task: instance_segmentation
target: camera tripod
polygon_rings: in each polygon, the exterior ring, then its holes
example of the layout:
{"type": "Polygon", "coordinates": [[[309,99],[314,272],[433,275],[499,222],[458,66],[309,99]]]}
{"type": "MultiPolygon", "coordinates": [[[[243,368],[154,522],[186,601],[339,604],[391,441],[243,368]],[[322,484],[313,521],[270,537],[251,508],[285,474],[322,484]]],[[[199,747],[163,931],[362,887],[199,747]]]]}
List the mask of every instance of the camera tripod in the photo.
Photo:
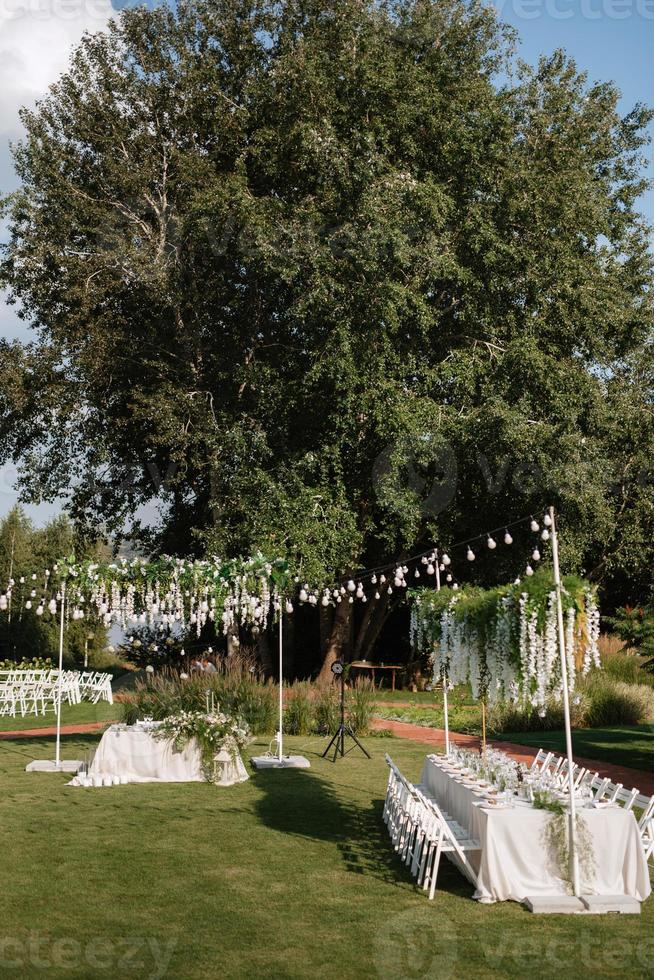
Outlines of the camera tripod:
{"type": "Polygon", "coordinates": [[[357,747],[362,751],[367,758],[371,758],[369,753],[357,738],[345,719],[345,681],[344,666],[341,661],[336,661],[331,668],[334,675],[340,677],[341,687],[340,710],[341,720],[338,728],[322,755],[324,759],[333,747],[334,753],[332,761],[335,762],[339,755],[343,757],[357,747]],[[347,736],[354,743],[345,751],[345,740],[347,736]]]}

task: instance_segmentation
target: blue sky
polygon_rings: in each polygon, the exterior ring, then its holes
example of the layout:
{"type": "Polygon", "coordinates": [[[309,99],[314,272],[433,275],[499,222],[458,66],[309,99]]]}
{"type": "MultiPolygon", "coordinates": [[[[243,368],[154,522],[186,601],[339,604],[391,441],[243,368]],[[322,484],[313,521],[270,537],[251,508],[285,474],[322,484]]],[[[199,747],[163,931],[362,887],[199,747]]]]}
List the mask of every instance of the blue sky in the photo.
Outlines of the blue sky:
{"type": "MultiPolygon", "coordinates": [[[[654,0],[494,0],[501,19],[518,29],[521,40],[519,52],[524,61],[535,63],[541,55],[562,46],[588,74],[591,80],[614,80],[622,94],[621,108],[626,113],[637,101],[654,105],[654,0]]],[[[12,0],[11,4],[0,4],[0,190],[5,191],[15,186],[9,158],[9,142],[21,135],[17,113],[19,105],[32,103],[65,67],[70,50],[85,29],[94,30],[102,28],[111,12],[110,0],[24,0],[12,0]]],[[[0,337],[26,339],[28,332],[0,296],[0,337]]],[[[14,489],[15,473],[10,466],[0,470],[0,517],[18,500],[14,489]]],[[[58,511],[57,504],[27,509],[38,523],[58,511]]],[[[643,199],[642,210],[654,224],[654,190],[643,199]]],[[[650,146],[648,174],[654,179],[653,150],[650,146]]],[[[125,5],[116,0],[115,7],[125,5]]]]}

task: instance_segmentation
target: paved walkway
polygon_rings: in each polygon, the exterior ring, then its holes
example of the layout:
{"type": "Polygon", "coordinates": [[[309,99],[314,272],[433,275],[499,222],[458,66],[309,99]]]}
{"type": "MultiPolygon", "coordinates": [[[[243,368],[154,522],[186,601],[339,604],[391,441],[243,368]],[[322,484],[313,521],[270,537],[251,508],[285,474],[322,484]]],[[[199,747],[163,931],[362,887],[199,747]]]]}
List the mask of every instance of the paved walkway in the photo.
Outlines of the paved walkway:
{"type": "MultiPolygon", "coordinates": [[[[654,795],[654,774],[645,771],[584,758],[576,755],[574,760],[584,767],[598,773],[603,777],[608,777],[614,782],[620,783],[629,789],[637,787],[640,792],[648,796],[654,795]]],[[[432,747],[445,747],[445,734],[444,730],[384,719],[374,718],[370,726],[377,730],[389,730],[397,737],[423,743],[432,747]]],[[[534,748],[510,742],[489,739],[487,744],[504,751],[517,761],[531,764],[535,754],[534,748]]],[[[450,740],[465,748],[476,749],[480,748],[480,738],[476,736],[450,732],[450,740]]]]}

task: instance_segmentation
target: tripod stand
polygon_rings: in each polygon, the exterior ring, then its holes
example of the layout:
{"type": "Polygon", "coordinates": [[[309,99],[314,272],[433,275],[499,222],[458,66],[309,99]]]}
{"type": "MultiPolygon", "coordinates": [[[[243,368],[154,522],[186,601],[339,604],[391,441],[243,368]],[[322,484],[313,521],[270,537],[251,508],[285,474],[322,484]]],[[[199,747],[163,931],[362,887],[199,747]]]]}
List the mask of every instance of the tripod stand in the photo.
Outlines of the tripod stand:
{"type": "Polygon", "coordinates": [[[339,727],[322,755],[324,759],[334,746],[334,753],[332,761],[335,762],[338,756],[343,757],[357,746],[369,760],[371,756],[357,738],[350,726],[346,724],[345,717],[345,681],[344,666],[341,661],[336,661],[331,668],[335,676],[340,676],[341,688],[340,709],[341,719],[339,727]],[[346,736],[351,739],[354,743],[346,752],[345,747],[345,740],[346,736]]]}

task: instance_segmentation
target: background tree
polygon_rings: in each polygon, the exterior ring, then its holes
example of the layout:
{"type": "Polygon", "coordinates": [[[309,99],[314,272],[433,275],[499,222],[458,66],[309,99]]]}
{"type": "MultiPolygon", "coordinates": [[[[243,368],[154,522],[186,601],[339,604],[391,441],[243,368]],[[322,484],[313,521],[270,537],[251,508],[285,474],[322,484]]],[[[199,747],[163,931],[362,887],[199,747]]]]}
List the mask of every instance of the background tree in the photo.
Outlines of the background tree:
{"type": "MultiPolygon", "coordinates": [[[[621,119],[613,85],[591,84],[560,51],[531,69],[514,62],[511,36],[484,5],[456,0],[402,0],[380,4],[356,0],[208,0],[167,9],[124,11],[106,33],[83,39],[67,72],[34,111],[22,113],[26,136],[14,153],[22,188],[5,201],[11,232],[1,279],[39,335],[35,344],[2,348],[2,452],[22,462],[26,495],[52,496],[67,488],[76,524],[118,530],[130,519],[134,535],[152,547],[177,552],[246,552],[256,547],[293,557],[308,581],[328,579],[427,545],[434,538],[446,544],[554,502],[563,514],[565,568],[585,568],[620,593],[649,581],[652,553],[651,287],[650,233],[637,211],[649,111],[640,106],[621,119]],[[154,531],[134,519],[140,505],[162,506],[154,531]]],[[[353,641],[351,607],[341,603],[334,622],[322,617],[324,668],[348,643],[362,656],[379,634],[390,604],[369,603],[353,641]]],[[[515,559],[505,558],[492,572],[515,575],[515,559]]],[[[491,572],[481,559],[474,572],[483,581],[491,572]]]]}
{"type": "MultiPolygon", "coordinates": [[[[99,552],[97,546],[90,546],[79,539],[67,516],[62,516],[54,519],[41,528],[36,529],[20,507],[16,505],[0,523],[0,580],[3,592],[13,577],[10,608],[0,618],[0,658],[15,661],[49,657],[56,661],[59,649],[59,619],[46,610],[40,617],[35,614],[35,609],[43,596],[50,597],[52,590],[51,583],[46,583],[45,570],[52,571],[55,561],[74,552],[81,557],[90,557],[99,552]],[[32,608],[25,606],[30,601],[32,608]]],[[[97,621],[71,621],[66,624],[64,652],[65,661],[70,666],[82,666],[86,652],[91,654],[104,648],[107,640],[107,630],[97,621]]]]}

